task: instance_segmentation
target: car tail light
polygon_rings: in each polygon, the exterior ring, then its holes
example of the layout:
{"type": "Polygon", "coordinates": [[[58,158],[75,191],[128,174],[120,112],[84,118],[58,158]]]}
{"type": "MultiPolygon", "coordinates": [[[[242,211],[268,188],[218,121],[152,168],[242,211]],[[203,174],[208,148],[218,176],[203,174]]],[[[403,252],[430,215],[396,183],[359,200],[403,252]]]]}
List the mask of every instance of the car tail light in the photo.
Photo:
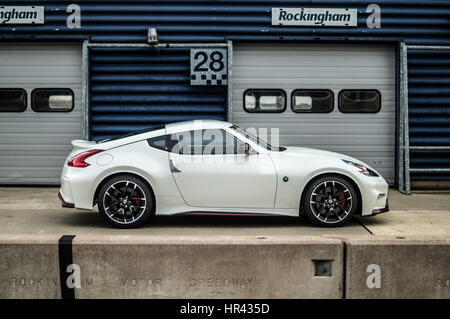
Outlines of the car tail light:
{"type": "Polygon", "coordinates": [[[103,151],[104,150],[99,150],[95,149],[97,150],[93,150],[82,153],[70,159],[67,165],[73,167],[86,167],[90,165],[84,161],[89,157],[93,155],[103,151]]]}

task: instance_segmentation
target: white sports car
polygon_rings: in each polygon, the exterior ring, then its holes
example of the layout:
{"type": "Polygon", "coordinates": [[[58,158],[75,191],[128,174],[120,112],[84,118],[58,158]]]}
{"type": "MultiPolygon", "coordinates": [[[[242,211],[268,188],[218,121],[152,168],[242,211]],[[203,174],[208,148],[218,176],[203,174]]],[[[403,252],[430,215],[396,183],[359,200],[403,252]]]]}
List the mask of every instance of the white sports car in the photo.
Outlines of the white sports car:
{"type": "Polygon", "coordinates": [[[67,158],[62,172],[59,196],[64,207],[91,209],[97,204],[101,215],[111,225],[121,228],[129,228],[141,225],[152,215],[196,214],[229,215],[278,215],[297,216],[304,214],[310,222],[320,226],[337,226],[348,222],[353,215],[369,216],[388,211],[388,184],[376,171],[360,161],[342,154],[306,148],[273,146],[252,134],[228,122],[208,120],[200,120],[170,124],[151,130],[96,142],[80,140],[72,141],[73,150],[67,158]]]}

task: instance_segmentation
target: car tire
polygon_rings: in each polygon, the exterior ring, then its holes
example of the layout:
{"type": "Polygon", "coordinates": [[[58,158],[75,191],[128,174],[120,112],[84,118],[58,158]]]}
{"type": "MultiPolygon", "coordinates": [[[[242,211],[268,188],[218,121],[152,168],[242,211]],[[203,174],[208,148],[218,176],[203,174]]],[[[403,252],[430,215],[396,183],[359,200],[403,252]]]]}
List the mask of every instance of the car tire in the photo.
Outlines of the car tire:
{"type": "Polygon", "coordinates": [[[149,188],[146,183],[136,176],[128,175],[119,175],[107,180],[102,186],[98,194],[97,201],[100,214],[106,222],[115,227],[120,228],[134,228],[143,224],[149,217],[153,215],[155,205],[153,193],[149,188]]]}
{"type": "Polygon", "coordinates": [[[307,186],[307,188],[302,199],[302,206],[305,216],[312,224],[323,227],[335,227],[345,225],[352,217],[358,207],[358,195],[353,185],[346,179],[340,176],[334,175],[325,175],[315,180],[307,186]]]}

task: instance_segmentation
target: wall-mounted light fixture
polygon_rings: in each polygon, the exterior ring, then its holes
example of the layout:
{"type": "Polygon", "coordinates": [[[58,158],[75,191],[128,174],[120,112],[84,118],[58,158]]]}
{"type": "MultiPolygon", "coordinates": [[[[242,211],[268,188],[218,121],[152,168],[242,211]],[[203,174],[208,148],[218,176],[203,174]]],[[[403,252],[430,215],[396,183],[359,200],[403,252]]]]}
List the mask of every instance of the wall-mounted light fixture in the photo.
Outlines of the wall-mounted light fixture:
{"type": "Polygon", "coordinates": [[[149,28],[148,30],[148,34],[147,41],[150,45],[157,45],[159,43],[156,28],[149,28]]]}

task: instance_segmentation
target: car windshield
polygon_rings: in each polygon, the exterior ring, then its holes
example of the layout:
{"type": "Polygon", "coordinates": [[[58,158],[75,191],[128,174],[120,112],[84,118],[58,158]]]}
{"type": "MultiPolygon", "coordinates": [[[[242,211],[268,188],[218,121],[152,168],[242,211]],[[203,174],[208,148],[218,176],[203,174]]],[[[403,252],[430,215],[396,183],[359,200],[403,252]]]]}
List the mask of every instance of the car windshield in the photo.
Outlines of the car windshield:
{"type": "Polygon", "coordinates": [[[241,128],[236,125],[232,125],[230,128],[237,132],[258,145],[268,150],[278,152],[286,150],[286,148],[284,147],[276,147],[271,145],[265,141],[258,137],[248,132],[241,128]]]}

